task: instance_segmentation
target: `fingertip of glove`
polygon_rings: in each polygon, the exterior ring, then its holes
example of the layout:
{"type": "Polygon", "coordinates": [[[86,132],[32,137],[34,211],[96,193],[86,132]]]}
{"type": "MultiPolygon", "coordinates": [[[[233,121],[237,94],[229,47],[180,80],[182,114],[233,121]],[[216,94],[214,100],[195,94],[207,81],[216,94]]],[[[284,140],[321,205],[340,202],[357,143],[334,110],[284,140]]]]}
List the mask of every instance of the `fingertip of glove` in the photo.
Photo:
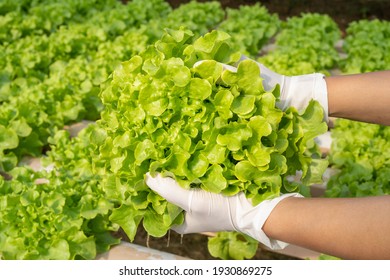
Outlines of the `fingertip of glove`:
{"type": "Polygon", "coordinates": [[[160,195],[164,195],[167,193],[168,189],[173,189],[180,188],[179,186],[178,188],[176,181],[172,178],[168,177],[164,177],[159,173],[158,173],[153,177],[149,172],[145,174],[145,183],[154,191],[160,194],[160,195]]]}
{"type": "Polygon", "coordinates": [[[202,64],[208,62],[206,61],[211,61],[206,59],[204,60],[200,60],[194,63],[193,67],[195,68],[201,65],[202,64]]]}
{"type": "Polygon", "coordinates": [[[194,63],[193,67],[195,68],[199,66],[203,61],[201,60],[202,61],[198,61],[194,63]]]}
{"type": "Polygon", "coordinates": [[[155,190],[158,185],[159,178],[158,180],[158,178],[159,174],[158,173],[156,177],[152,177],[152,176],[148,171],[145,175],[145,179],[144,179],[147,186],[151,188],[153,190],[155,190]]]}
{"type": "MultiPolygon", "coordinates": [[[[222,63],[219,63],[222,65],[223,69],[224,70],[228,70],[234,73],[238,72],[237,71],[237,68],[234,66],[222,63]]],[[[193,66],[195,68],[208,61],[211,61],[209,60],[201,60],[196,62],[195,62],[193,66]]]]}
{"type": "Polygon", "coordinates": [[[149,181],[155,179],[151,176],[150,172],[147,172],[144,177],[145,182],[147,183],[149,181]]]}

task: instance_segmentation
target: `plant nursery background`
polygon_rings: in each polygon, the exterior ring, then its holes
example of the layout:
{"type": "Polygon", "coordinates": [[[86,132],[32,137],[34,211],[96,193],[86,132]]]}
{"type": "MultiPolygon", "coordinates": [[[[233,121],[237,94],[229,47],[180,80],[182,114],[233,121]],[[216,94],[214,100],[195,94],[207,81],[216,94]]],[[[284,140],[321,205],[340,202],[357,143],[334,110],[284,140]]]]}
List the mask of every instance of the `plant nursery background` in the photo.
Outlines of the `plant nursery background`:
{"type": "MultiPolygon", "coordinates": [[[[190,178],[198,178],[206,189],[231,195],[242,189],[257,202],[278,195],[280,191],[299,192],[306,196],[347,197],[390,194],[390,127],[332,118],[328,127],[321,123],[321,113],[314,103],[310,109],[314,114],[297,113],[293,108],[284,113],[274,107],[277,93],[264,93],[264,102],[253,96],[237,99],[227,106],[225,101],[231,96],[221,91],[210,99],[206,95],[202,101],[191,95],[174,99],[176,95],[199,88],[200,95],[211,90],[214,66],[195,74],[192,64],[201,58],[232,63],[241,53],[281,74],[296,75],[318,72],[328,75],[342,75],[390,69],[390,2],[383,0],[330,1],[304,0],[235,1],[93,0],[0,0],[0,259],[96,259],[122,242],[131,242],[191,259],[306,259],[306,254],[269,251],[250,238],[237,233],[207,233],[181,236],[169,230],[173,224],[182,222],[183,213],[149,190],[143,182],[143,174],[151,170],[172,172],[186,184],[190,178]],[[254,158],[243,153],[244,146],[255,153],[257,144],[249,145],[248,127],[260,126],[259,122],[228,126],[228,119],[245,119],[260,114],[270,131],[258,141],[270,153],[254,158]],[[223,137],[217,141],[199,144],[205,125],[211,131],[219,131],[223,137]],[[254,168],[249,162],[268,172],[267,177],[260,183],[247,175],[254,168]],[[234,174],[232,165],[245,159],[245,170],[239,174],[234,174]],[[214,181],[228,183],[225,190],[215,186],[214,181]],[[238,141],[230,145],[226,139],[234,134],[238,141]],[[210,115],[219,115],[216,122],[210,115]],[[312,133],[300,133],[310,128],[312,133]],[[267,163],[258,162],[266,157],[267,163]],[[257,110],[260,105],[267,109],[257,110]]],[[[332,258],[319,253],[318,258],[332,258]]],[[[210,132],[209,139],[218,138],[210,132]]]]}

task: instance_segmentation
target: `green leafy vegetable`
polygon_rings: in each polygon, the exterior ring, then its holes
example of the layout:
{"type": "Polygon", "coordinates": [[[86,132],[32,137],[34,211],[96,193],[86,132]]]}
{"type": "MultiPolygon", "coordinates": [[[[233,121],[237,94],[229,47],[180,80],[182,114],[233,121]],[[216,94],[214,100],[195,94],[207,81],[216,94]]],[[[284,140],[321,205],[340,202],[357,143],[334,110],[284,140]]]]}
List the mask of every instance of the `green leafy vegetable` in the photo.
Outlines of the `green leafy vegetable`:
{"type": "MultiPolygon", "coordinates": [[[[242,191],[256,204],[265,199],[279,196],[281,189],[289,185],[286,177],[302,169],[303,182],[308,183],[319,178],[326,165],[310,151],[315,146],[314,137],[326,131],[326,124],[322,122],[323,113],[319,104],[313,101],[304,112],[299,112],[293,107],[284,112],[274,106],[280,93],[277,86],[273,92],[266,92],[263,87],[258,66],[251,60],[239,62],[237,74],[223,69],[220,63],[236,63],[241,56],[230,47],[231,37],[222,31],[213,31],[193,41],[191,30],[167,30],[162,38],[143,52],[127,61],[110,76],[101,93],[104,106],[102,117],[98,122],[101,137],[95,145],[95,164],[104,168],[106,175],[102,179],[103,189],[122,188],[127,185],[125,192],[113,192],[109,198],[116,201],[118,205],[110,219],[122,226],[132,241],[140,221],[151,236],[162,236],[174,225],[182,222],[183,216],[180,210],[155,194],[144,184],[144,175],[148,172],[154,173],[158,172],[175,178],[183,188],[202,188],[207,191],[232,195],[242,191]],[[193,66],[198,60],[206,60],[206,65],[193,66]]],[[[290,187],[291,192],[297,189],[290,187]]]]}
{"type": "Polygon", "coordinates": [[[226,260],[232,259],[236,260],[240,260],[252,258],[255,254],[257,250],[258,246],[258,242],[248,236],[237,233],[220,232],[216,236],[209,239],[208,247],[210,254],[214,257],[226,260]]]}
{"type": "Polygon", "coordinates": [[[100,85],[119,64],[144,49],[149,39],[145,34],[145,24],[151,20],[166,16],[171,10],[169,4],[162,0],[144,1],[135,0],[125,5],[117,1],[85,1],[81,4],[77,1],[68,0],[64,1],[41,1],[41,5],[33,4],[25,15],[23,3],[18,11],[7,13],[7,20],[0,23],[5,25],[0,32],[0,38],[6,38],[0,45],[0,126],[6,130],[10,140],[0,142],[0,171],[8,171],[15,167],[23,156],[40,156],[48,145],[48,138],[64,126],[84,119],[95,120],[99,118],[102,105],[98,96],[100,85]],[[24,26],[28,22],[32,26],[24,26]]]}

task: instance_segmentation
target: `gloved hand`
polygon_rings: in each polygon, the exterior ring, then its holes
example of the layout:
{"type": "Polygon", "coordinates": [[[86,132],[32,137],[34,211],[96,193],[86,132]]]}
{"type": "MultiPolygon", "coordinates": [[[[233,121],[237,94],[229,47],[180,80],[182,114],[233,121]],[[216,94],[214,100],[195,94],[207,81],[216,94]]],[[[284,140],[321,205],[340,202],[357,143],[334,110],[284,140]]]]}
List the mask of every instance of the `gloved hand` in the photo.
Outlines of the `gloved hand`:
{"type": "Polygon", "coordinates": [[[149,173],[146,176],[146,184],[154,191],[163,197],[168,201],[180,207],[186,211],[184,223],[182,225],[171,228],[180,234],[189,233],[230,231],[237,231],[248,235],[272,249],[281,249],[289,244],[268,238],[262,229],[265,222],[273,209],[282,200],[290,196],[298,197],[302,196],[297,193],[286,194],[270,200],[266,200],[254,207],[242,192],[236,195],[230,197],[205,191],[201,189],[194,189],[188,190],[180,187],[174,179],[167,177],[163,177],[158,173],[156,177],[152,177],[149,173]]]}
{"type": "MultiPolygon", "coordinates": [[[[325,78],[324,74],[317,73],[295,76],[287,76],[276,73],[256,61],[252,60],[260,67],[260,75],[263,79],[263,86],[266,91],[270,91],[279,83],[281,91],[280,94],[280,101],[275,105],[283,111],[291,106],[299,110],[305,109],[311,99],[318,101],[324,110],[324,118],[327,123],[328,121],[328,96],[325,78]]],[[[224,69],[234,72],[238,71],[236,67],[230,65],[222,64],[224,69]]],[[[242,56],[240,60],[240,61],[250,59],[244,56],[242,56]]],[[[202,60],[194,64],[194,67],[202,63],[202,60]]]]}

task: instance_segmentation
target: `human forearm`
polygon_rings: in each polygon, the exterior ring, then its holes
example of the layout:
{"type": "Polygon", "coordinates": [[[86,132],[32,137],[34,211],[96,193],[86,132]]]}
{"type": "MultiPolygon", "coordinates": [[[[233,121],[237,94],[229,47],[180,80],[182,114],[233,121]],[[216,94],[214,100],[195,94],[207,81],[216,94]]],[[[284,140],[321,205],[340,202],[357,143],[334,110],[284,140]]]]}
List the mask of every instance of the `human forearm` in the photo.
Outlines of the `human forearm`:
{"type": "Polygon", "coordinates": [[[388,215],[390,212],[390,196],[381,196],[379,197],[351,198],[289,198],[281,202],[272,212],[264,225],[263,230],[269,237],[289,243],[297,245],[331,255],[347,259],[390,259],[390,219],[388,215]]]}
{"type": "Polygon", "coordinates": [[[390,125],[390,70],[369,73],[350,75],[333,76],[325,78],[328,92],[328,104],[329,116],[344,118],[366,122],[386,125],[390,125]]]}

